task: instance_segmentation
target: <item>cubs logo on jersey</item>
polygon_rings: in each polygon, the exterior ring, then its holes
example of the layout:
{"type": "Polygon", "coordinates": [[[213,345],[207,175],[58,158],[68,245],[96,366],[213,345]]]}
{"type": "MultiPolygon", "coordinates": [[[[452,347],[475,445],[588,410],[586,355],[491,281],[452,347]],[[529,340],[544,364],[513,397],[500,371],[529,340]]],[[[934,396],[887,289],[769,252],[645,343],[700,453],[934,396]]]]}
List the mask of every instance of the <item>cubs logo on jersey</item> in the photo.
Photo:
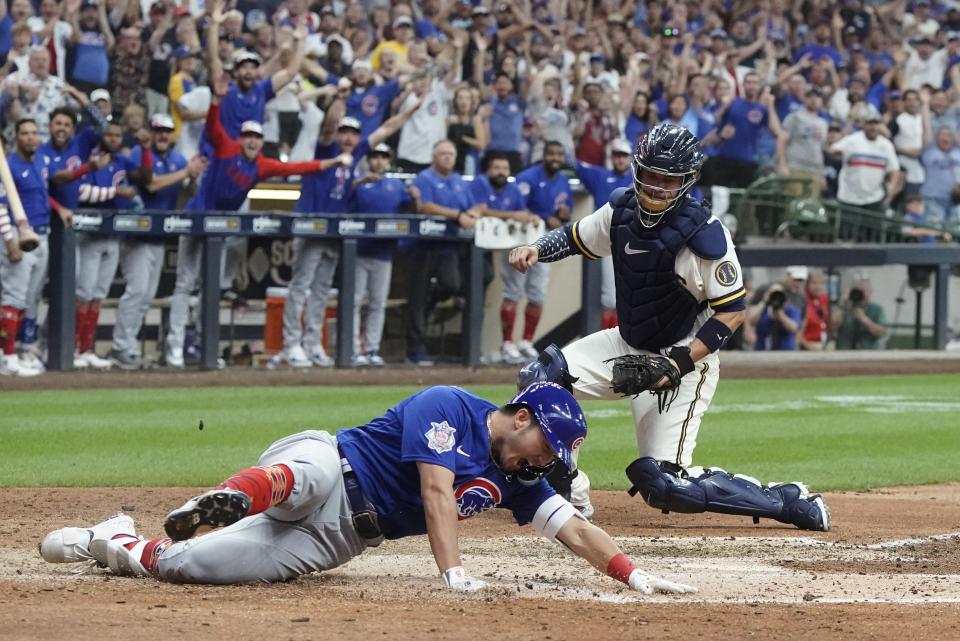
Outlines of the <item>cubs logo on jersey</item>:
{"type": "Polygon", "coordinates": [[[496,484],[488,479],[479,477],[469,481],[455,489],[455,497],[458,507],[458,520],[464,520],[498,506],[502,499],[502,492],[496,484]]]}

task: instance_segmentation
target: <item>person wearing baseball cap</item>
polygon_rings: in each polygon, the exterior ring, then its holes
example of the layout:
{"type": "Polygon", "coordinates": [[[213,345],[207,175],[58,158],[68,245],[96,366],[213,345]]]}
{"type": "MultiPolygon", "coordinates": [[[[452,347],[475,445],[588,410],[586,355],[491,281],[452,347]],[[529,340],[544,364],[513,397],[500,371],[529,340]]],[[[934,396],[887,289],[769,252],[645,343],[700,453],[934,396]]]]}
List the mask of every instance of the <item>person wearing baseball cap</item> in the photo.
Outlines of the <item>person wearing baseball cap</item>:
{"type": "Polygon", "coordinates": [[[70,42],[73,51],[71,67],[66,74],[73,86],[84,92],[90,92],[92,88],[107,86],[110,80],[111,67],[109,53],[114,49],[116,42],[113,31],[109,28],[100,28],[107,25],[106,8],[94,0],[84,0],[80,5],[78,20],[74,15],[75,22],[70,42]]]}
{"type": "MultiPolygon", "coordinates": [[[[385,363],[380,353],[385,317],[386,302],[389,293],[393,258],[397,244],[397,240],[358,240],[356,275],[356,304],[354,310],[352,367],[383,367],[385,363]],[[365,318],[361,319],[360,311],[364,299],[368,302],[365,318]]],[[[367,150],[368,173],[354,181],[350,204],[350,212],[362,215],[391,215],[403,212],[416,212],[419,206],[419,191],[413,186],[407,187],[401,179],[386,176],[393,150],[385,143],[381,142],[367,150]]]]}
{"type": "MultiPolygon", "coordinates": [[[[815,86],[810,86],[805,93],[803,107],[788,114],[782,124],[783,135],[778,141],[776,155],[780,173],[795,178],[806,179],[818,189],[824,174],[824,162],[823,145],[827,138],[828,123],[821,115],[823,100],[821,91],[815,86]]],[[[802,182],[790,182],[785,187],[785,193],[795,197],[803,196],[806,188],[802,182]]]]}
{"type": "Polygon", "coordinates": [[[457,536],[459,522],[495,508],[510,510],[518,525],[529,525],[613,579],[642,594],[696,592],[696,588],[655,576],[635,567],[633,562],[604,531],[591,523],[543,480],[545,470],[569,464],[570,455],[587,437],[587,423],[583,411],[570,392],[553,383],[535,383],[501,406],[455,386],[436,386],[421,390],[360,426],[330,432],[311,430],[287,436],[269,446],[256,465],[236,472],[217,487],[197,495],[166,515],[163,537],[140,537],[132,517],[121,514],[88,528],[61,528],[49,533],[39,545],[40,556],[50,563],[79,562],[93,557],[112,573],[171,582],[221,585],[289,581],[309,572],[335,569],[386,540],[427,534],[438,570],[437,583],[455,594],[486,589],[504,590],[497,579],[480,580],[469,575],[464,567],[457,536]],[[336,523],[336,527],[304,527],[304,523],[336,523]],[[209,527],[224,528],[192,538],[209,527]]]}
{"type": "MultiPolygon", "coordinates": [[[[339,245],[326,240],[305,238],[296,238],[293,247],[293,270],[284,311],[284,350],[269,361],[269,366],[275,367],[285,360],[290,367],[303,368],[315,366],[330,367],[333,363],[321,344],[304,344],[304,337],[322,336],[321,317],[309,314],[301,321],[308,298],[312,309],[324,310],[331,286],[339,254],[339,245]]],[[[344,164],[337,172],[326,172],[304,176],[300,196],[293,209],[299,215],[311,215],[317,212],[334,213],[347,213],[350,207],[349,196],[356,166],[371,147],[375,147],[399,130],[423,103],[423,96],[413,106],[387,120],[368,136],[362,135],[362,122],[348,115],[335,120],[329,112],[321,130],[316,149],[316,159],[343,157],[352,159],[351,164],[344,164]]]]}
{"type": "Polygon", "coordinates": [[[379,70],[381,66],[381,55],[383,51],[390,50],[396,53],[398,64],[403,65],[407,64],[410,45],[415,37],[414,22],[408,15],[400,15],[394,21],[392,27],[393,39],[381,41],[371,54],[370,61],[374,70],[379,70]]]}
{"type": "MultiPolygon", "coordinates": [[[[122,370],[136,370],[143,366],[138,335],[151,302],[155,298],[164,264],[164,238],[138,234],[124,238],[120,250],[120,259],[125,279],[125,288],[117,307],[109,359],[122,370]]],[[[198,155],[189,161],[173,145],[175,126],[173,118],[166,113],[157,113],[150,118],[151,142],[149,148],[153,161],[151,179],[139,189],[144,209],[149,210],[173,212],[177,210],[181,193],[188,181],[195,181],[202,173],[207,161],[198,155]]],[[[141,164],[144,151],[138,144],[131,150],[130,160],[137,165],[141,164]]]]}
{"type": "MultiPolygon", "coordinates": [[[[227,132],[220,113],[222,100],[236,87],[229,84],[221,77],[213,85],[214,94],[211,106],[206,116],[206,128],[209,133],[211,151],[208,165],[197,192],[184,208],[189,212],[200,211],[238,211],[250,191],[260,181],[269,177],[299,175],[309,176],[327,172],[329,168],[353,165],[353,158],[345,154],[319,160],[287,163],[265,157],[261,152],[263,145],[263,128],[258,120],[247,120],[238,125],[238,138],[234,139],[227,132]]],[[[183,368],[185,331],[189,315],[189,296],[199,283],[199,258],[202,239],[181,235],[179,243],[176,284],[171,302],[169,331],[166,338],[165,360],[167,365],[174,368],[183,368]]]]}
{"type": "Polygon", "coordinates": [[[838,179],[837,200],[843,203],[884,212],[900,190],[900,164],[893,143],[881,133],[881,115],[874,106],[868,104],[862,113],[863,129],[842,138],[829,147],[830,154],[839,154],[843,160],[838,179]]]}
{"type": "Polygon", "coordinates": [[[168,94],[170,105],[170,110],[174,123],[173,140],[177,142],[184,122],[202,121],[205,116],[205,111],[198,111],[192,112],[181,107],[180,102],[181,98],[195,88],[196,82],[195,75],[198,52],[186,45],[180,45],[173,51],[172,56],[174,66],[172,74],[168,83],[168,94]]]}
{"type": "Polygon", "coordinates": [[[107,120],[112,120],[112,101],[110,92],[104,88],[99,88],[94,90],[90,94],[90,101],[102,114],[107,120]]]}
{"type": "MultiPolygon", "coordinates": [[[[256,53],[244,50],[239,51],[234,55],[233,81],[223,99],[219,109],[225,130],[230,138],[239,137],[241,123],[251,120],[263,122],[265,115],[265,104],[298,73],[304,56],[304,40],[308,28],[301,22],[293,32],[294,52],[286,66],[267,78],[259,79],[260,57],[256,53]]],[[[206,31],[208,78],[215,79],[223,77],[223,64],[220,57],[219,35],[221,27],[226,19],[222,0],[216,0],[206,31]]],[[[208,135],[206,130],[204,134],[206,140],[208,135]]]]}
{"type": "MultiPolygon", "coordinates": [[[[607,202],[614,190],[620,188],[630,188],[633,184],[632,158],[635,150],[629,141],[624,138],[617,138],[610,143],[609,150],[612,169],[608,169],[606,166],[590,164],[579,160],[576,161],[576,175],[593,198],[595,211],[607,202]]],[[[602,257],[601,291],[601,323],[603,330],[618,326],[616,307],[614,275],[611,257],[602,257]]]]}

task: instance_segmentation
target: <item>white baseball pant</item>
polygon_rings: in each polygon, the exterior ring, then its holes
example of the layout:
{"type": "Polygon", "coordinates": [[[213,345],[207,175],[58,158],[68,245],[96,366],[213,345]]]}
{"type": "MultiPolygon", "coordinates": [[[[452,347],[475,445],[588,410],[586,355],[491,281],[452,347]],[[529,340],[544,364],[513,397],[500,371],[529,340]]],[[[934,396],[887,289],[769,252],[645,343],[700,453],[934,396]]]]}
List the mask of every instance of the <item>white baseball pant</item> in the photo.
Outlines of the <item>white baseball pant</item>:
{"type": "Polygon", "coordinates": [[[323,321],[326,311],[326,304],[339,260],[339,246],[333,241],[303,238],[295,238],[293,242],[293,272],[288,288],[288,296],[285,304],[283,329],[284,341],[284,349],[288,351],[295,346],[300,345],[309,352],[318,350],[321,345],[323,321]]]}
{"type": "Polygon", "coordinates": [[[77,256],[76,273],[76,297],[79,302],[87,302],[104,299],[107,295],[119,262],[119,240],[111,237],[82,233],[76,233],[76,252],[77,256]]]}
{"type": "Polygon", "coordinates": [[[113,332],[112,350],[127,354],[140,354],[137,338],[145,317],[156,294],[163,267],[165,248],[163,242],[142,242],[130,239],[122,241],[120,253],[121,268],[127,284],[118,304],[113,332]]]}
{"type": "Polygon", "coordinates": [[[18,262],[14,263],[9,260],[5,241],[0,243],[0,305],[12,307],[19,310],[35,310],[40,299],[44,282],[47,276],[49,247],[47,235],[39,235],[39,247],[30,252],[21,252],[23,258],[18,262]]]}
{"type": "Polygon", "coordinates": [[[360,332],[361,322],[360,309],[365,298],[367,302],[367,312],[363,332],[363,345],[366,352],[379,351],[381,343],[385,318],[386,303],[389,293],[392,270],[392,261],[366,257],[357,257],[353,335],[353,354],[361,354],[360,332]]]}

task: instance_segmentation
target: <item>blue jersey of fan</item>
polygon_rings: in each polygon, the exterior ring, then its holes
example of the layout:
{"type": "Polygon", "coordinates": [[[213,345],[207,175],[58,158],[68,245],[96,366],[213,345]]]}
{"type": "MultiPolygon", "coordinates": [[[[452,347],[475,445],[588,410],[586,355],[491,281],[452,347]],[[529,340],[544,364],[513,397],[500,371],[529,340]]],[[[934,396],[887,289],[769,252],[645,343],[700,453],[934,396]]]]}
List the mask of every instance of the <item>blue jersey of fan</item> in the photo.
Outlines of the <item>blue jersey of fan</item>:
{"type": "Polygon", "coordinates": [[[337,431],[338,444],[357,476],[364,493],[376,509],[381,527],[387,539],[427,533],[417,462],[423,462],[444,467],[455,473],[453,486],[460,520],[466,519],[493,508],[510,508],[519,526],[529,523],[539,507],[555,493],[545,480],[527,486],[505,476],[492,462],[486,418],[497,406],[460,388],[437,385],[406,399],[380,417],[363,426],[337,431]]]}

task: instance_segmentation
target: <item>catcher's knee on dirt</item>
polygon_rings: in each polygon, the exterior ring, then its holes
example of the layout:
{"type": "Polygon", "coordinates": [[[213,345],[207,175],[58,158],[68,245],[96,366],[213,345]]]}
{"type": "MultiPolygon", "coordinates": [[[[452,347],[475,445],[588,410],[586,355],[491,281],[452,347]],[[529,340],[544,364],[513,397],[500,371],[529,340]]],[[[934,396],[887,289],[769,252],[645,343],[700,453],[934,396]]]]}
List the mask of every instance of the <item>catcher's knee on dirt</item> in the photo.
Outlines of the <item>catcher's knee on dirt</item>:
{"type": "Polygon", "coordinates": [[[552,343],[538,355],[537,359],[524,366],[519,372],[517,382],[518,390],[522,390],[536,382],[552,382],[560,385],[572,393],[574,383],[580,379],[570,374],[567,362],[560,348],[552,343]]]}
{"type": "Polygon", "coordinates": [[[659,462],[648,456],[636,460],[628,466],[626,473],[632,484],[629,492],[632,496],[639,492],[648,504],[665,512],[693,513],[711,512],[752,517],[756,524],[760,518],[770,518],[781,522],[794,524],[802,529],[829,530],[829,513],[820,496],[809,496],[804,485],[797,483],[786,483],[764,488],[755,479],[731,474],[719,469],[705,469],[702,475],[691,477],[681,466],[668,462],[659,462]]]}

